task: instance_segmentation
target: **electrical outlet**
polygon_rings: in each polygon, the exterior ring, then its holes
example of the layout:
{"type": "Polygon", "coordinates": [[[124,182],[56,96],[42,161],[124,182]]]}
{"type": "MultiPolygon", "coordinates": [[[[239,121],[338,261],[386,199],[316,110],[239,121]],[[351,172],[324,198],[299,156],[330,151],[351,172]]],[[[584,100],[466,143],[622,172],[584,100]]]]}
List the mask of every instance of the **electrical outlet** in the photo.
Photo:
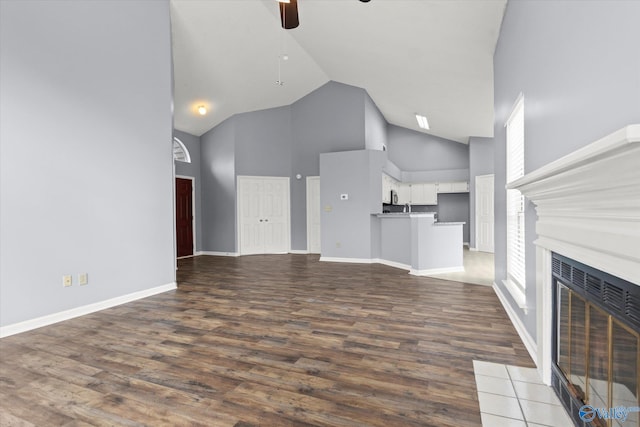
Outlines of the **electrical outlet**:
{"type": "Polygon", "coordinates": [[[72,286],[72,275],[64,275],[63,278],[63,286],[66,287],[72,286]]]}
{"type": "Polygon", "coordinates": [[[87,285],[88,283],[88,273],[82,273],[78,275],[78,281],[80,286],[87,285]]]}

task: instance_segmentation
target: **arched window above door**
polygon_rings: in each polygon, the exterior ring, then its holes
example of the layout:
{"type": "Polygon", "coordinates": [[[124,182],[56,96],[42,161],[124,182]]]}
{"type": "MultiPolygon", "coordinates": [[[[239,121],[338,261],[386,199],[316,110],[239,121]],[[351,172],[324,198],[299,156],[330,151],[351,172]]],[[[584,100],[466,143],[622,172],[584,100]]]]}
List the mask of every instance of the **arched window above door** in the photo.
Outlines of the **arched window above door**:
{"type": "Polygon", "coordinates": [[[173,137],[173,156],[174,160],[180,161],[182,162],[191,163],[190,155],[186,147],[183,142],[178,139],[179,138],[173,137]]]}

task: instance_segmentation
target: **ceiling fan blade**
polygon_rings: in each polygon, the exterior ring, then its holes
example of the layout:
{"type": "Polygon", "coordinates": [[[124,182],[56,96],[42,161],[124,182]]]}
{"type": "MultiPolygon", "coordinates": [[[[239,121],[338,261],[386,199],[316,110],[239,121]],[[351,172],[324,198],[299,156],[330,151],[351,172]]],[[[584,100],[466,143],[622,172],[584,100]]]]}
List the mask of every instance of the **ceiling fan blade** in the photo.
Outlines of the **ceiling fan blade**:
{"type": "Polygon", "coordinates": [[[297,5],[297,0],[290,0],[290,3],[279,3],[280,14],[282,27],[285,29],[291,29],[295,28],[299,26],[298,10],[297,5]]]}

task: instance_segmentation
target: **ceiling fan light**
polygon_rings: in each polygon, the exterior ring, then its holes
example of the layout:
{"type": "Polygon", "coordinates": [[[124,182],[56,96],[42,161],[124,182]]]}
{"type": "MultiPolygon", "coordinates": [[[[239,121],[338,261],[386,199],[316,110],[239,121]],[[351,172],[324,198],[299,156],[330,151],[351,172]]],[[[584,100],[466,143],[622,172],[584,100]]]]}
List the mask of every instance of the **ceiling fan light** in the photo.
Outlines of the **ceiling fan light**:
{"type": "Polygon", "coordinates": [[[419,127],[423,129],[429,130],[429,125],[426,117],[422,115],[416,113],[415,115],[418,123],[419,127]]]}

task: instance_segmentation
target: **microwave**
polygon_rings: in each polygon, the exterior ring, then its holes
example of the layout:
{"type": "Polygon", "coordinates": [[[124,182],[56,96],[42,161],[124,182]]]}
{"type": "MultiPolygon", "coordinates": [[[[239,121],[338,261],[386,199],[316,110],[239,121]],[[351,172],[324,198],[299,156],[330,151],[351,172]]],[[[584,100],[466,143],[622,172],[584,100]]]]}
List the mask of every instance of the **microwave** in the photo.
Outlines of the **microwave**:
{"type": "Polygon", "coordinates": [[[391,196],[390,198],[391,204],[396,205],[398,204],[398,195],[396,190],[391,190],[391,196]]]}

